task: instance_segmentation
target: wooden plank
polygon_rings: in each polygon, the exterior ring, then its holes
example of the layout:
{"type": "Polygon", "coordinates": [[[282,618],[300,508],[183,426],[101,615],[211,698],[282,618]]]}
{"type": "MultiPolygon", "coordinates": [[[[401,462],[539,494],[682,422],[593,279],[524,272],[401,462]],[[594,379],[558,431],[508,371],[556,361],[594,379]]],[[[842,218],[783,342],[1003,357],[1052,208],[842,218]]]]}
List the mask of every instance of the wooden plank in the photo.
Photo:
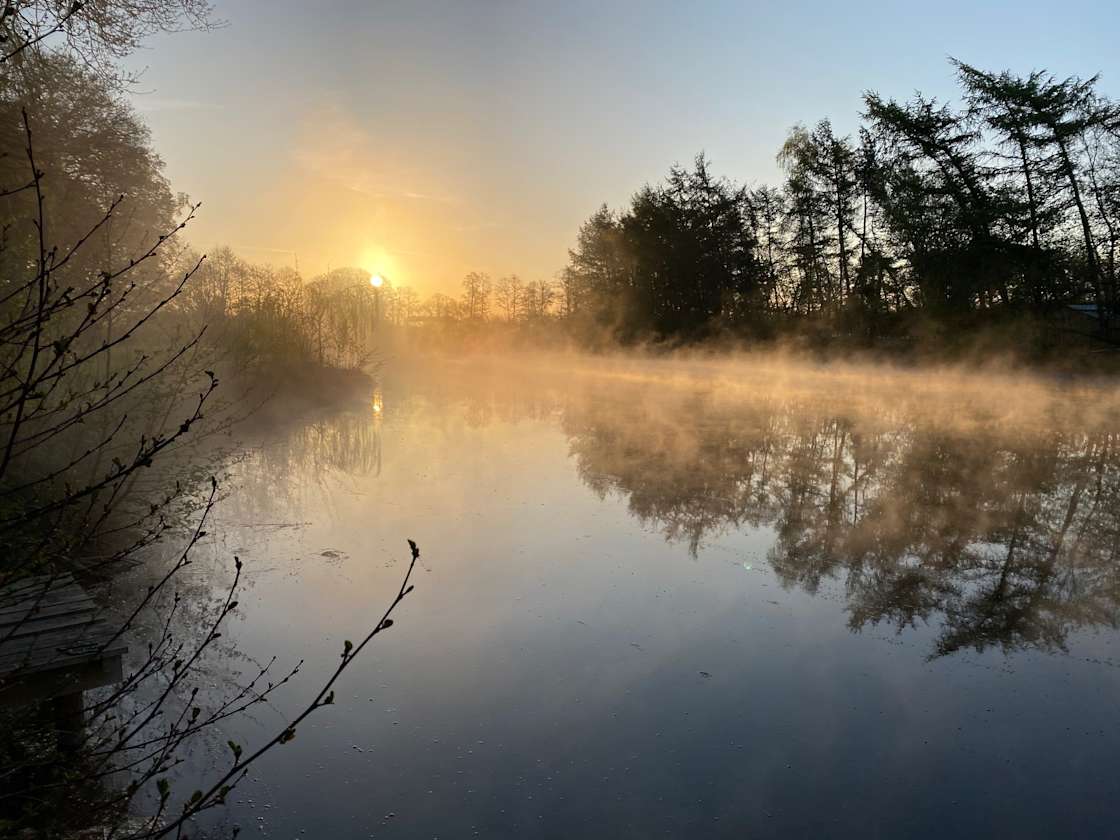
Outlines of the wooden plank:
{"type": "MultiPolygon", "coordinates": [[[[44,668],[54,662],[61,662],[74,659],[97,659],[97,652],[112,640],[113,634],[107,629],[94,635],[86,636],[81,643],[45,645],[24,651],[13,651],[0,656],[0,674],[31,668],[44,668]]],[[[124,643],[117,641],[111,647],[124,643]]]]}
{"type": "Polygon", "coordinates": [[[34,610],[26,609],[13,609],[7,614],[0,614],[0,627],[15,624],[39,617],[45,617],[77,612],[79,610],[96,609],[96,606],[90,598],[79,601],[68,601],[64,604],[54,604],[34,610]]]}
{"type": "Polygon", "coordinates": [[[126,650],[122,644],[114,643],[111,650],[103,649],[114,637],[114,630],[104,621],[94,600],[70,574],[53,577],[41,577],[8,585],[0,593],[0,655],[0,674],[17,679],[24,675],[62,669],[72,670],[82,665],[119,657],[126,650]]]}
{"type": "Polygon", "coordinates": [[[40,588],[20,597],[10,597],[6,595],[0,598],[0,609],[6,612],[11,610],[33,608],[71,600],[91,600],[90,596],[76,584],[72,584],[65,587],[48,589],[40,588]]]}
{"type": "Polygon", "coordinates": [[[64,643],[44,644],[4,654],[0,659],[0,673],[4,674],[26,670],[39,670],[74,658],[91,660],[98,658],[102,649],[112,638],[112,633],[106,633],[88,637],[78,642],[68,641],[64,643]]]}
{"type": "Polygon", "coordinates": [[[90,662],[84,661],[42,672],[22,674],[6,682],[0,681],[0,706],[16,706],[44,700],[66,694],[93,689],[121,681],[123,677],[121,655],[125,649],[118,648],[106,652],[106,658],[90,662]]]}
{"type": "Polygon", "coordinates": [[[0,661],[0,674],[5,678],[17,678],[23,674],[34,673],[64,667],[83,662],[97,661],[98,659],[122,653],[125,649],[109,648],[102,652],[101,647],[112,638],[110,634],[91,644],[90,649],[73,651],[42,649],[39,656],[21,659],[12,657],[0,661]]]}
{"type": "Polygon", "coordinates": [[[49,615],[64,614],[68,612],[90,609],[96,605],[88,599],[84,599],[43,605],[37,608],[23,607],[0,613],[0,626],[14,624],[41,615],[49,615]]]}
{"type": "Polygon", "coordinates": [[[62,602],[53,602],[33,607],[23,607],[10,610],[0,613],[0,626],[13,624],[43,616],[60,615],[70,612],[90,610],[96,609],[96,604],[89,597],[81,600],[70,600],[62,602]]]}
{"type": "Polygon", "coordinates": [[[18,593],[13,593],[11,588],[0,593],[0,622],[19,620],[29,615],[33,615],[45,610],[65,606],[87,604],[93,606],[93,598],[68,576],[69,580],[65,585],[48,587],[49,579],[45,580],[36,588],[23,587],[18,593]]]}
{"type": "Polygon", "coordinates": [[[6,629],[0,628],[0,646],[4,645],[10,639],[17,639],[32,635],[51,632],[67,628],[79,628],[96,622],[100,620],[95,610],[90,609],[79,612],[74,612],[26,621],[6,629]]]}
{"type": "Polygon", "coordinates": [[[45,604],[72,599],[91,599],[88,593],[68,576],[66,580],[51,583],[50,579],[42,579],[37,585],[15,589],[0,590],[0,609],[7,610],[45,604]]]}
{"type": "Polygon", "coordinates": [[[44,575],[36,576],[17,581],[0,588],[0,600],[9,597],[22,600],[38,595],[45,587],[49,591],[57,591],[70,587],[74,587],[85,593],[70,573],[64,573],[56,576],[44,575]]]}
{"type": "Polygon", "coordinates": [[[60,587],[65,586],[74,581],[73,577],[68,572],[57,576],[41,575],[20,579],[0,588],[0,595],[15,597],[20,599],[28,597],[36,593],[45,586],[60,587]]]}
{"type": "Polygon", "coordinates": [[[68,644],[80,643],[83,639],[96,635],[112,635],[112,631],[106,622],[94,618],[85,622],[66,625],[20,636],[14,636],[0,645],[0,658],[11,652],[35,647],[50,646],[64,647],[68,644]]]}

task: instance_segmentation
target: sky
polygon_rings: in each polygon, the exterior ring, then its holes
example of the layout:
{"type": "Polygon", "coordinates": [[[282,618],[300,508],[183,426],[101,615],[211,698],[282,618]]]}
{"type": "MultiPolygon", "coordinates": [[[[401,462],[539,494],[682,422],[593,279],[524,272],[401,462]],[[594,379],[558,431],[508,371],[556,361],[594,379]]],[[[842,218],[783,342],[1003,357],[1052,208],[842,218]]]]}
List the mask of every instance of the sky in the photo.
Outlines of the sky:
{"type": "Polygon", "coordinates": [[[201,251],[225,244],[249,260],[299,267],[306,277],[339,266],[360,266],[424,293],[456,293],[469,270],[549,279],[562,269],[579,225],[602,203],[620,208],[640,186],[660,180],[672,166],[706,152],[716,173],[744,183],[778,182],[775,154],[791,126],[828,117],[842,134],[856,130],[864,90],[904,99],[918,90],[947,100],[956,96],[949,55],[986,69],[1047,69],[1060,76],[1102,74],[1102,91],[1120,97],[1120,4],[1113,2],[864,2],[681,2],[482,0],[379,2],[356,0],[214,0],[220,28],[157,36],[127,62],[143,75],[130,96],[152,132],[173,187],[203,204],[188,237],[201,251]]]}

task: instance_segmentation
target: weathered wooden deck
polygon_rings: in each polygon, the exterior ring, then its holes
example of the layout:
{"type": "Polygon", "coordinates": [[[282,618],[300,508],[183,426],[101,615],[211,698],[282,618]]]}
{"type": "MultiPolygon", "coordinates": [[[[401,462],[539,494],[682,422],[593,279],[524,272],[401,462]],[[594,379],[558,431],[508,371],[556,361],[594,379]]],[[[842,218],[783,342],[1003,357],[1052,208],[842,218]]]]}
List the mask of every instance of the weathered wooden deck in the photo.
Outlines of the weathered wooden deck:
{"type": "Polygon", "coordinates": [[[127,648],[121,639],[113,640],[114,626],[105,620],[91,596],[68,574],[52,577],[35,577],[0,589],[0,704],[7,705],[77,693],[121,680],[121,657],[127,648]]]}

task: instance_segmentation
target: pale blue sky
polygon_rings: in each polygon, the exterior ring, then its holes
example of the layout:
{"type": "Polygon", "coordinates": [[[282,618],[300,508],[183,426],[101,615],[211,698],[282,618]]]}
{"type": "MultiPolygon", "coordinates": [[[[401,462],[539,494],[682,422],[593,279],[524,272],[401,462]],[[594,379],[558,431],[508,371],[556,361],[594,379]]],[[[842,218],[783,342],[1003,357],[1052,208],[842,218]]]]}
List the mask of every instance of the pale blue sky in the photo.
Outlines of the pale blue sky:
{"type": "Polygon", "coordinates": [[[218,14],[230,24],[219,31],[159,37],[129,63],[148,67],[135,100],[151,126],[174,186],[205,202],[194,239],[201,246],[227,242],[255,259],[283,262],[296,250],[305,272],[350,263],[386,271],[424,291],[453,289],[468,269],[546,277],[561,268],[578,224],[603,201],[619,207],[635,189],[704,149],[718,173],[746,181],[776,181],[775,153],[791,124],[829,117],[843,133],[856,128],[863,90],[904,98],[916,90],[949,98],[955,96],[949,54],[990,70],[1047,68],[1060,75],[1103,73],[1102,90],[1120,95],[1120,2],[939,3],[717,2],[358,2],[354,0],[217,0],[218,14]]]}

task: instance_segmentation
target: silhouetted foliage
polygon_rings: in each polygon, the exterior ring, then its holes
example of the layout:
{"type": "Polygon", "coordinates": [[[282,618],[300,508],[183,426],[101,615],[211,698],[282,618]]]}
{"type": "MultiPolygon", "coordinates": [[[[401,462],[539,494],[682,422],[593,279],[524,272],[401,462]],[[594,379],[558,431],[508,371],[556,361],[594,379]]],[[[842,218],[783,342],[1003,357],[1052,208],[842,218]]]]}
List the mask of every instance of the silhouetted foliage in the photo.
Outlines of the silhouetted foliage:
{"type": "Polygon", "coordinates": [[[1111,339],[1118,306],[1116,256],[1120,221],[1120,107],[1099,92],[1096,78],[1058,80],[1041,70],[1025,76],[987,73],[955,61],[964,97],[961,109],[918,95],[908,102],[889,101],[872,92],[865,95],[865,124],[856,139],[837,136],[826,119],[811,130],[795,125],[777,157],[787,177],[780,190],[766,187],[750,190],[713,178],[702,156],[691,171],[674,166],[663,184],[642,188],[620,214],[602,206],[581,228],[563,276],[566,307],[577,336],[588,323],[607,328],[622,340],[700,337],[718,328],[753,336],[822,323],[832,333],[866,341],[900,317],[950,318],[979,313],[1049,312],[1066,303],[1093,303],[1101,338],[1111,339]]]}
{"type": "Polygon", "coordinates": [[[0,12],[0,66],[41,56],[47,49],[71,55],[102,77],[116,81],[121,80],[117,60],[135,51],[145,38],[155,33],[192,29],[204,29],[214,25],[210,0],[13,0],[0,12]]]}
{"type": "Polygon", "coordinates": [[[616,217],[603,207],[583,227],[564,276],[566,303],[571,319],[588,318],[595,323],[610,326],[623,338],[678,335],[699,336],[723,314],[737,311],[761,295],[763,271],[755,255],[757,238],[750,224],[746,190],[711,176],[705,157],[698,156],[692,169],[674,167],[664,185],[645,187],[635,195],[628,211],[616,217]]]}

